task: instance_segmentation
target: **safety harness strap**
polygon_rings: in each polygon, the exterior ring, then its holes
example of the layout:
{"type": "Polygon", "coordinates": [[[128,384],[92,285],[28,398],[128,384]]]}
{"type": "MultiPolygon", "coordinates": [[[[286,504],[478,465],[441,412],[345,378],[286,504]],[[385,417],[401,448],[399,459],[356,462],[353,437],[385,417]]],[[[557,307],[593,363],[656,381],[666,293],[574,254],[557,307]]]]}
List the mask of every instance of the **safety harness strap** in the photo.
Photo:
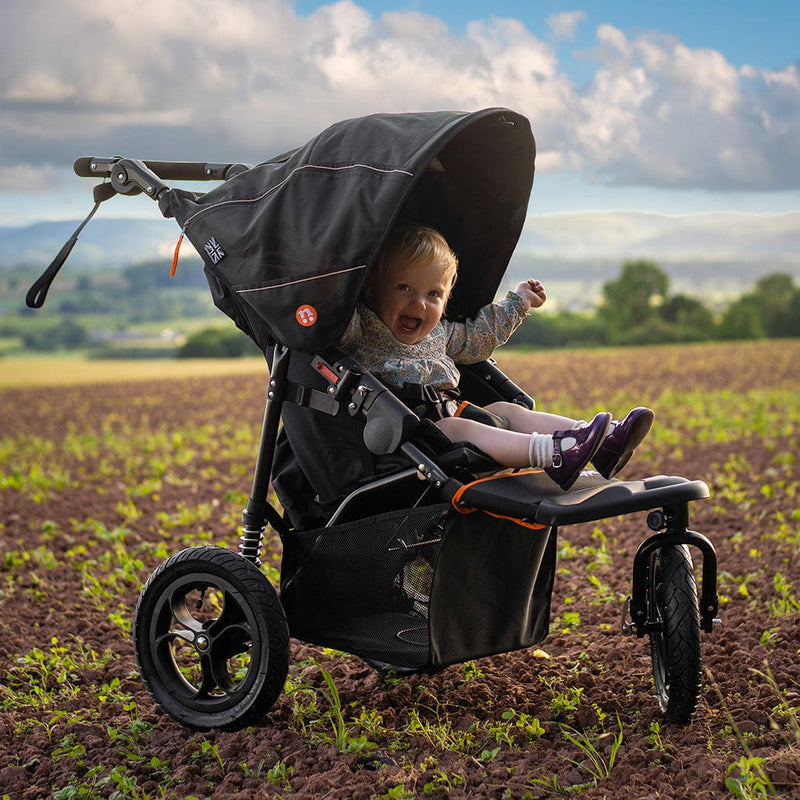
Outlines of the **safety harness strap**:
{"type": "Polygon", "coordinates": [[[338,413],[340,405],[336,400],[327,393],[312,389],[304,385],[290,381],[287,384],[284,400],[303,407],[307,407],[320,412],[333,416],[338,413]]]}

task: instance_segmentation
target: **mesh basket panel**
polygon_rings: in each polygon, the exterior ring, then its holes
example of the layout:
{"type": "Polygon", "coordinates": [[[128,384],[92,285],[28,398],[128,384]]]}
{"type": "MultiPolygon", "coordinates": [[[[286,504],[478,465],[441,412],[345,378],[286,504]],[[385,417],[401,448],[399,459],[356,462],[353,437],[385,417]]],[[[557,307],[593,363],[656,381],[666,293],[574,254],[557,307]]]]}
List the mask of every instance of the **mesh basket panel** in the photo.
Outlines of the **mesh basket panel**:
{"type": "Polygon", "coordinates": [[[295,534],[285,540],[281,595],[292,635],[306,642],[336,648],[368,659],[406,667],[439,666],[530,646],[547,635],[556,555],[556,529],[531,530],[512,522],[477,513],[461,516],[445,503],[416,509],[396,511],[333,527],[295,534]]]}
{"type": "Polygon", "coordinates": [[[353,652],[366,657],[407,666],[420,666],[426,664],[428,651],[427,617],[435,565],[452,511],[447,503],[415,509],[396,511],[337,526],[293,534],[285,543],[282,570],[281,597],[293,635],[304,640],[353,652]]]}

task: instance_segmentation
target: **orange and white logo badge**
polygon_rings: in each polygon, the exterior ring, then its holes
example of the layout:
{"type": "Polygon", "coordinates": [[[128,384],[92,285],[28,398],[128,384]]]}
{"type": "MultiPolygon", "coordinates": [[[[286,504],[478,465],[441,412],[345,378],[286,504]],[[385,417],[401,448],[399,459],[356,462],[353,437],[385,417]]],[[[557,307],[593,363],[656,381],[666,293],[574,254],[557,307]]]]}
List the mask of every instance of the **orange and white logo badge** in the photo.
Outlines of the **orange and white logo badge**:
{"type": "Polygon", "coordinates": [[[316,323],[318,317],[316,309],[313,306],[305,304],[297,308],[295,316],[299,324],[304,327],[309,327],[316,323]]]}

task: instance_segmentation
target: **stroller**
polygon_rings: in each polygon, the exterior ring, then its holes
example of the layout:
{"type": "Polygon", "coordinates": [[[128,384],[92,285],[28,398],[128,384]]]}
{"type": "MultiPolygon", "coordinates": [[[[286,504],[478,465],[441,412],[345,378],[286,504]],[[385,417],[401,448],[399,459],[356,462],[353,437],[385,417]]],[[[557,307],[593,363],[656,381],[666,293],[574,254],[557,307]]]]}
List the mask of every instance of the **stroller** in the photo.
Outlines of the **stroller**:
{"type": "MultiPolygon", "coordinates": [[[[712,631],[718,609],[715,550],[708,538],[688,529],[688,503],[710,495],[704,481],[661,475],[634,481],[608,480],[587,469],[568,492],[563,491],[540,470],[504,470],[474,447],[449,441],[430,421],[422,420],[379,380],[335,347],[352,314],[366,275],[394,224],[423,224],[441,231],[459,257],[459,275],[446,314],[453,319],[469,318],[494,298],[524,224],[534,171],[535,145],[528,120],[508,109],[495,108],[469,113],[378,114],[336,123],[303,146],[258,165],[144,161],[125,158],[81,158],[74,164],[77,175],[107,179],[95,187],[95,207],[27,297],[30,306],[40,306],[56,273],[99,204],[112,195],[147,193],[166,217],[174,217],[202,258],[214,303],[263,349],[269,366],[266,406],[254,476],[237,551],[195,546],[166,559],[147,580],[136,607],[133,638],[139,672],[157,704],[175,720],[194,729],[231,729],[255,723],[273,706],[283,689],[289,663],[289,637],[355,654],[380,669],[419,672],[535,645],[547,635],[560,527],[644,510],[652,534],[641,543],[633,559],[632,589],[622,613],[622,632],[649,638],[658,704],[669,719],[686,723],[695,711],[701,690],[700,630],[712,631]],[[282,546],[279,594],[258,566],[267,524],[279,534],[282,546]],[[208,193],[197,194],[164,181],[222,181],[208,193]],[[700,600],[688,545],[703,554],[700,600]],[[267,501],[270,484],[280,500],[282,515],[267,501]]],[[[479,405],[503,399],[533,408],[535,402],[491,361],[459,367],[461,397],[479,405]]]]}

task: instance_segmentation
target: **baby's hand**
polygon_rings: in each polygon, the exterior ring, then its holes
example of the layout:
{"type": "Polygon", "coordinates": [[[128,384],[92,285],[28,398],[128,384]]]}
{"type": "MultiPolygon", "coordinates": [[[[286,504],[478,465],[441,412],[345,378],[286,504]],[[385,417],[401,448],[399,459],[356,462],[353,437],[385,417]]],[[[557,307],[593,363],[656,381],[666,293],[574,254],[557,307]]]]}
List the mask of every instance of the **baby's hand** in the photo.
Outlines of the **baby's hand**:
{"type": "Polygon", "coordinates": [[[547,296],[543,286],[539,280],[532,279],[519,283],[514,291],[528,304],[529,308],[538,308],[546,301],[547,296]]]}

